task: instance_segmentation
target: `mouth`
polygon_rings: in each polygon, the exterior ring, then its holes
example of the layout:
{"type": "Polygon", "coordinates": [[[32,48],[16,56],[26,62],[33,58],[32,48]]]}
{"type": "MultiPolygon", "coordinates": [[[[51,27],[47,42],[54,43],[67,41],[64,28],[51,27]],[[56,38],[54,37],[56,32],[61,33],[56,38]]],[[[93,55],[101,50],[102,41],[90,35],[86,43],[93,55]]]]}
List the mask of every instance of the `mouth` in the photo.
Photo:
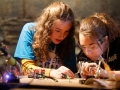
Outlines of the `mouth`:
{"type": "Polygon", "coordinates": [[[61,42],[63,40],[56,39],[57,42],[61,42]]]}
{"type": "Polygon", "coordinates": [[[62,40],[56,39],[54,41],[55,44],[59,44],[62,40]]]}

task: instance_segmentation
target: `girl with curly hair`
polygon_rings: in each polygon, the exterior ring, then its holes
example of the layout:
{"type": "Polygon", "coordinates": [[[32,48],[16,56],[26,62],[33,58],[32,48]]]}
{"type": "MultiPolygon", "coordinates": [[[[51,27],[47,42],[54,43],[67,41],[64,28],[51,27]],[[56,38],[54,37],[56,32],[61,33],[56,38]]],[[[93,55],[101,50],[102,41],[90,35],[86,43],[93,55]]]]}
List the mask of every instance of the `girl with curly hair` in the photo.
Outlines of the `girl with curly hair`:
{"type": "Polygon", "coordinates": [[[44,69],[46,77],[47,76],[58,78],[62,78],[63,74],[70,76],[72,78],[76,77],[75,76],[74,73],[77,71],[76,68],[75,46],[74,34],[75,28],[75,23],[73,11],[71,9],[68,5],[62,2],[54,2],[45,8],[35,22],[33,22],[25,24],[21,32],[16,49],[14,56],[14,57],[19,59],[21,60],[22,68],[23,73],[29,73],[30,69],[34,70],[37,69],[41,70],[44,69]]]}

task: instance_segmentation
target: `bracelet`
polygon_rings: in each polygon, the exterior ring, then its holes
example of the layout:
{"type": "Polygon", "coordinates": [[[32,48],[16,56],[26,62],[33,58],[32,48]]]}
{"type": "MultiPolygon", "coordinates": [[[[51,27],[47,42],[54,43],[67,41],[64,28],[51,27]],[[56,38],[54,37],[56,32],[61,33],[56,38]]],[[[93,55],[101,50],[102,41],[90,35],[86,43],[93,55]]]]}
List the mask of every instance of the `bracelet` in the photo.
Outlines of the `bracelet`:
{"type": "Polygon", "coordinates": [[[46,76],[50,76],[50,73],[51,69],[48,69],[41,68],[37,69],[34,69],[34,75],[36,73],[45,75],[46,76]]]}
{"type": "Polygon", "coordinates": [[[39,74],[43,74],[44,76],[45,72],[45,69],[35,69],[34,72],[34,74],[38,73],[39,74]]]}

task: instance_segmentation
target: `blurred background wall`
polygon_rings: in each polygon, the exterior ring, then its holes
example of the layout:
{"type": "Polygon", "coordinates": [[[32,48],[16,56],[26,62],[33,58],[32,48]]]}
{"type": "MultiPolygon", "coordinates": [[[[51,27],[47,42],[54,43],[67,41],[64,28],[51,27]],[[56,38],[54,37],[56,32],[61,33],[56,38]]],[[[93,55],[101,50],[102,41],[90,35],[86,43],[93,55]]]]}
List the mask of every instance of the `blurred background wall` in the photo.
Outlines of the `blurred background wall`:
{"type": "Polygon", "coordinates": [[[19,35],[23,26],[26,22],[30,22],[35,20],[36,16],[40,14],[43,8],[44,8],[51,3],[55,1],[62,1],[66,3],[71,7],[74,12],[75,16],[76,19],[81,20],[81,19],[90,15],[94,13],[95,12],[103,12],[107,13],[112,16],[114,20],[118,23],[119,26],[120,22],[120,7],[119,9],[120,4],[120,0],[0,0],[0,41],[5,41],[9,48],[9,53],[14,54],[15,49],[19,35]]]}

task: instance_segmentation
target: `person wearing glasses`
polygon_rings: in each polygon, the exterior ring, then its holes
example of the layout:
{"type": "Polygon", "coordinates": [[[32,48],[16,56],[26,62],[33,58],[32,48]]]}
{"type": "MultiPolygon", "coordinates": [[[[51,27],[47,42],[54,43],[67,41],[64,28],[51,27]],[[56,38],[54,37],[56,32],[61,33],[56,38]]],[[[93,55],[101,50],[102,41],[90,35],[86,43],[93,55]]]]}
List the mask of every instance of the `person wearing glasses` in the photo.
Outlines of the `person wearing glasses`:
{"type": "MultiPolygon", "coordinates": [[[[86,77],[90,75],[90,74],[94,75],[95,74],[95,70],[91,73],[89,69],[90,65],[94,65],[95,66],[99,64],[96,64],[99,60],[100,57],[102,57],[104,61],[104,63],[101,63],[99,71],[100,77],[107,78],[109,77],[108,72],[108,70],[105,70],[105,65],[108,65],[107,68],[110,67],[109,69],[109,73],[113,75],[114,73],[115,78],[119,78],[120,76],[120,42],[120,30],[118,26],[110,16],[105,13],[94,13],[94,14],[81,20],[80,24],[79,33],[79,45],[82,51],[81,51],[77,57],[78,58],[78,62],[81,61],[87,62],[88,63],[84,63],[84,68],[82,69],[84,73],[84,77],[86,77]]],[[[96,67],[95,68],[96,70],[96,67]]]]}

